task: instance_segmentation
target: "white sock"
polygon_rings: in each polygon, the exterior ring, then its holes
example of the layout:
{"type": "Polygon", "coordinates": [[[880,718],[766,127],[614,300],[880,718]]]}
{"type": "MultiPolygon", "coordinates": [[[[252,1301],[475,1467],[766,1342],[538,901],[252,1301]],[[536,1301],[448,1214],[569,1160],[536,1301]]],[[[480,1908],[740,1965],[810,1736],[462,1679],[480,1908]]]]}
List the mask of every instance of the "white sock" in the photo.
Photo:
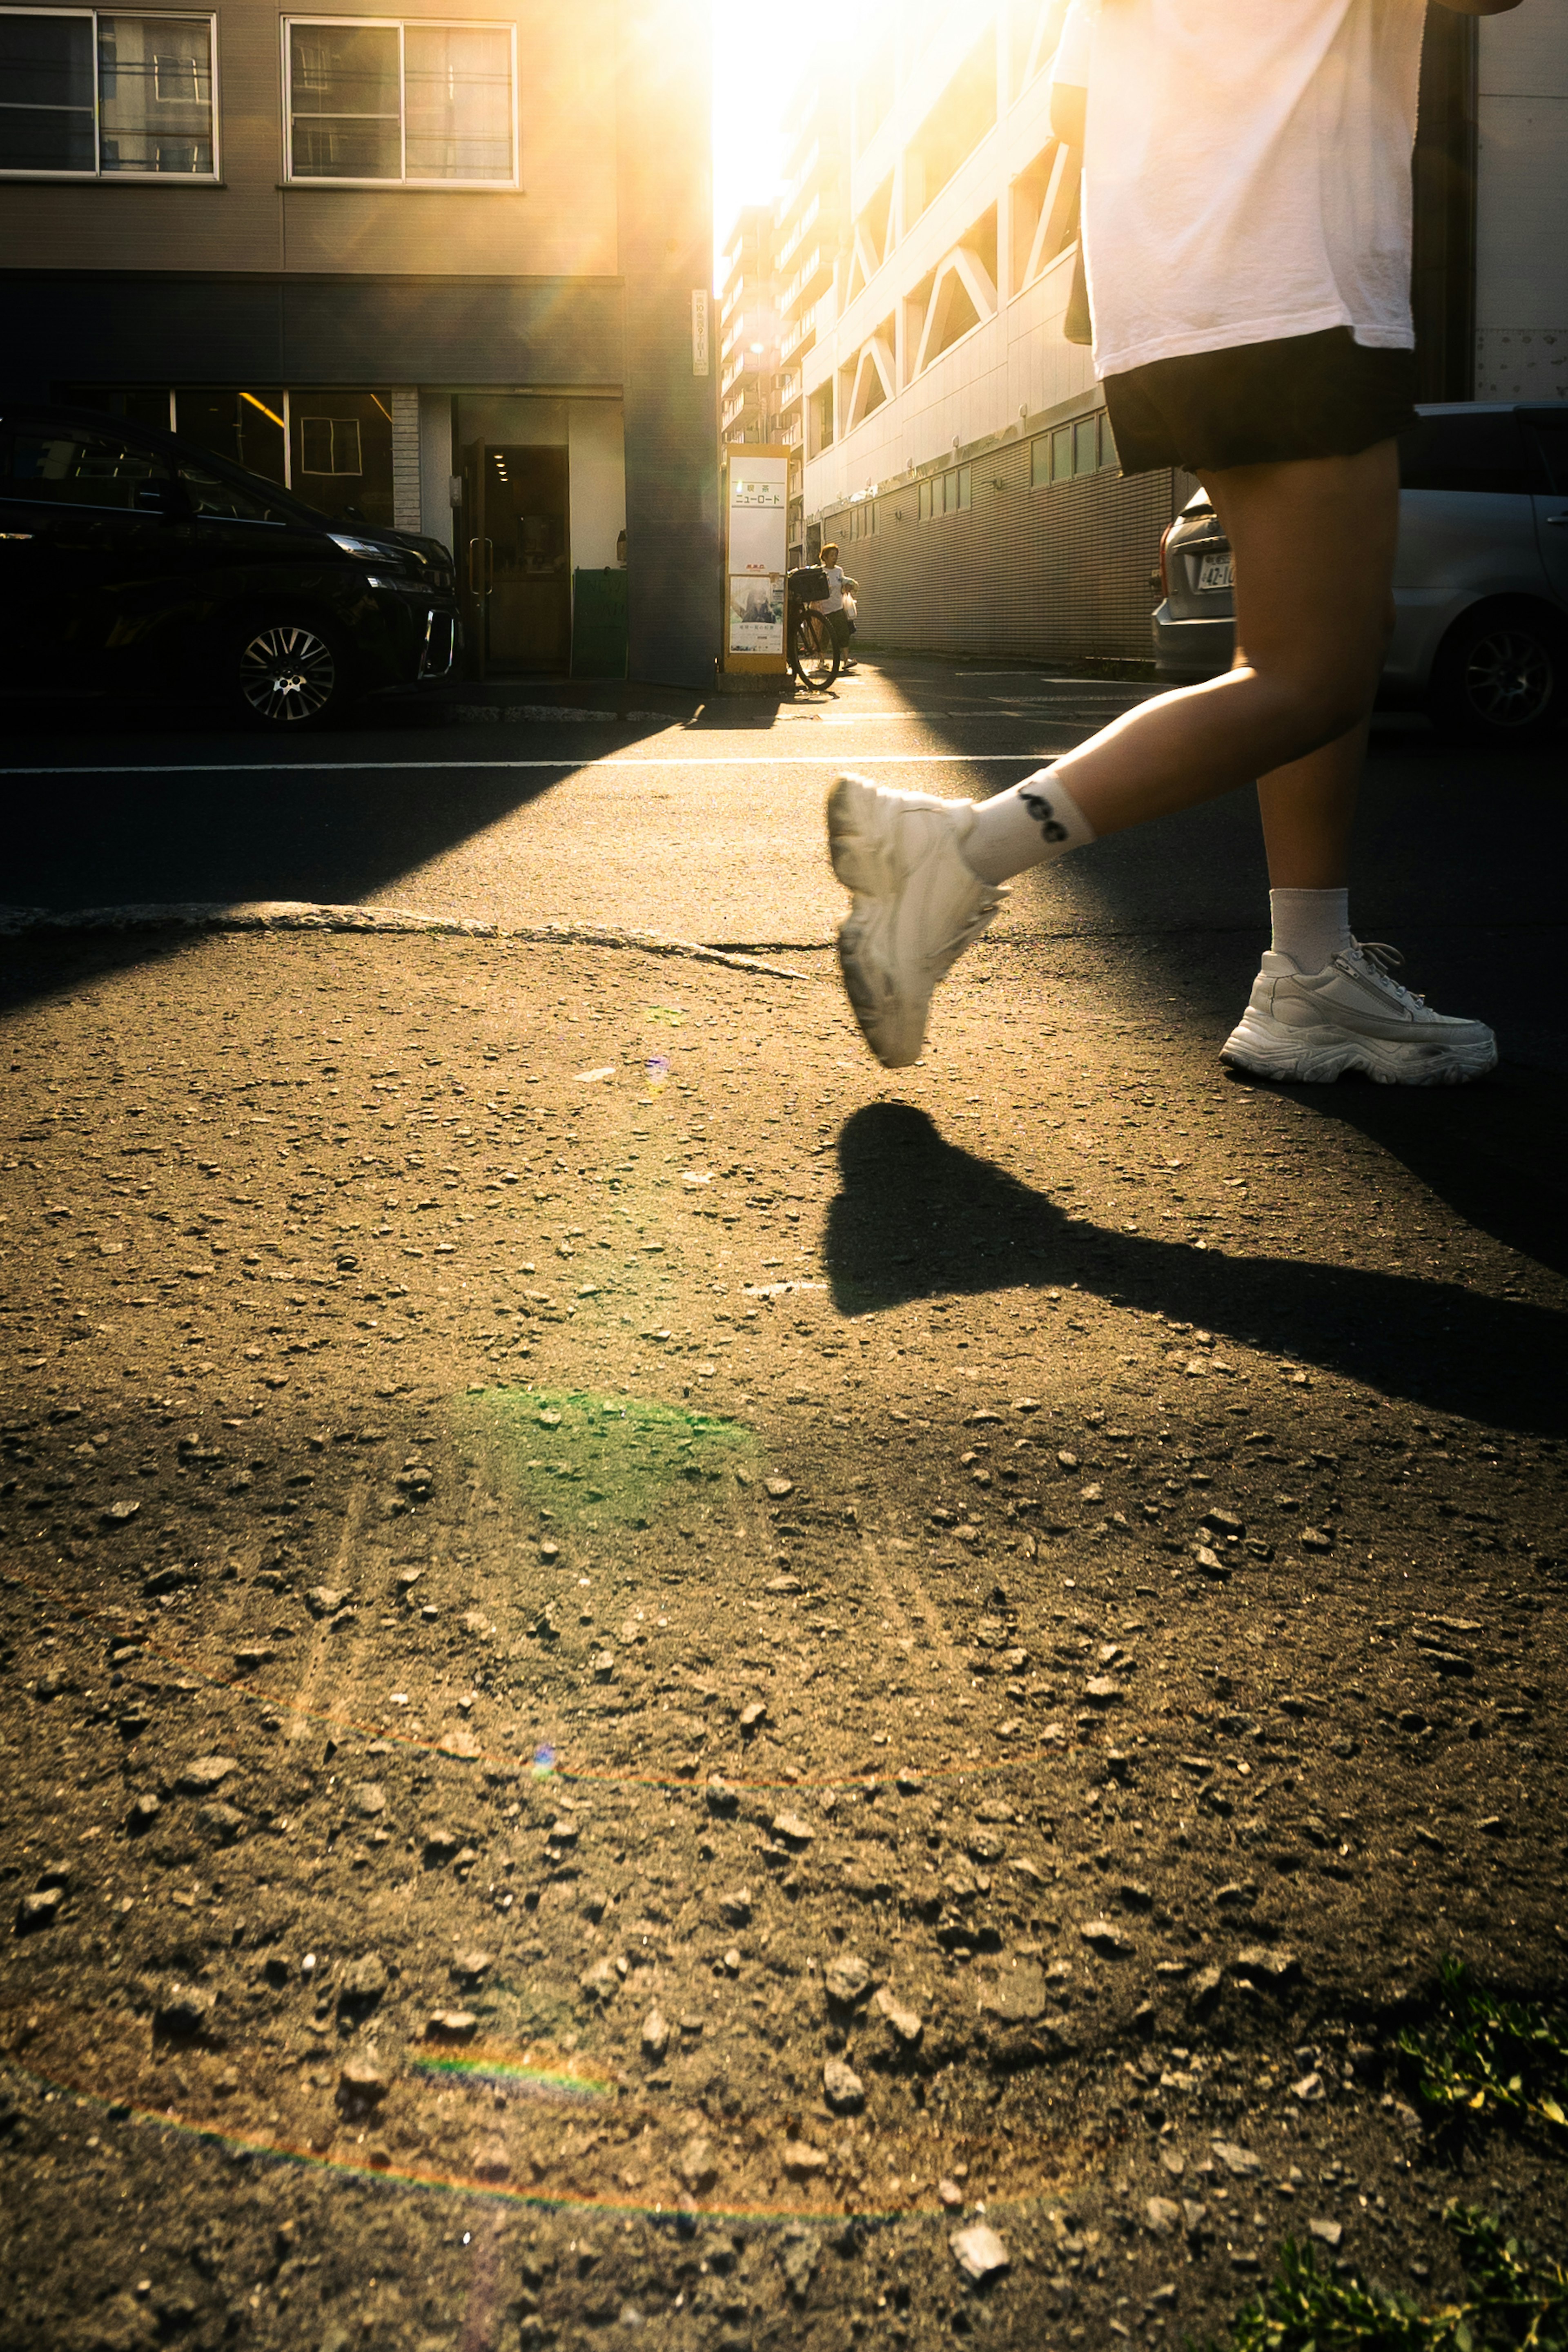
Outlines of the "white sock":
{"type": "Polygon", "coordinates": [[[980,880],[998,885],[1024,871],[1092,842],[1097,837],[1070,793],[1050,769],[1044,769],[975,807],[974,824],[962,846],[963,858],[980,880]]]}
{"type": "Polygon", "coordinates": [[[1270,890],[1273,951],[1289,956],[1304,974],[1324,971],[1334,956],[1354,945],[1348,917],[1348,890],[1344,887],[1320,889],[1289,888],[1270,890]]]}

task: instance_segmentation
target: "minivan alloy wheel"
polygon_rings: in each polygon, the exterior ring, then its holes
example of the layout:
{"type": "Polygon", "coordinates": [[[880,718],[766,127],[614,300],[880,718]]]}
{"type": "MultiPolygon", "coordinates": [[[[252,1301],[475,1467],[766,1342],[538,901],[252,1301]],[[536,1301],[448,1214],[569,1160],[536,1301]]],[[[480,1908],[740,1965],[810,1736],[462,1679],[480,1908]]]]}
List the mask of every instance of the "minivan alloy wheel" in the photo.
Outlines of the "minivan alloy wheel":
{"type": "Polygon", "coordinates": [[[337,686],[337,664],[330,646],[309,626],[283,625],[260,628],[244,644],[239,658],[239,685],[244,699],[257,718],[271,723],[287,725],[313,719],[330,702],[337,686]]]}
{"type": "Polygon", "coordinates": [[[1478,638],[1470,648],[1463,675],[1463,694],[1478,718],[1490,727],[1502,730],[1529,726],[1539,720],[1552,703],[1554,681],[1551,652],[1537,631],[1501,621],[1478,638]]]}

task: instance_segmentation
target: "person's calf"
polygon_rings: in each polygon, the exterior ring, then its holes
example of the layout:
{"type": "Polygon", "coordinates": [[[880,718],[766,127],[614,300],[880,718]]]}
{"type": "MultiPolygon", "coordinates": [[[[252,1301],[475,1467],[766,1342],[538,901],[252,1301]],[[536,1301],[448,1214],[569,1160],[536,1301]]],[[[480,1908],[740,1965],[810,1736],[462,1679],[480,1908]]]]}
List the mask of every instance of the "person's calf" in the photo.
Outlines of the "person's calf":
{"type": "MultiPolygon", "coordinates": [[[[1160,697],[1130,711],[1056,763],[1050,774],[1053,788],[1069,792],[1082,818],[1095,836],[1108,835],[1216,798],[1308,757],[1349,730],[1342,712],[1350,697],[1338,694],[1333,682],[1250,664],[1183,692],[1160,697]]],[[[1364,705],[1354,710],[1351,726],[1364,715],[1364,705]]]]}

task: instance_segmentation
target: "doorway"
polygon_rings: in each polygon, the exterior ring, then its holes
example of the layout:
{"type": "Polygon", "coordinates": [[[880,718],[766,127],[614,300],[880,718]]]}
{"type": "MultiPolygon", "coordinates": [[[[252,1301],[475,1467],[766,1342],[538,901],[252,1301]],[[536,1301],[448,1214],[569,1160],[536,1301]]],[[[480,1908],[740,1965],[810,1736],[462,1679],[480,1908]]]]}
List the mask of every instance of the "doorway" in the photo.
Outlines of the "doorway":
{"type": "Polygon", "coordinates": [[[570,664],[570,557],[569,524],[569,462],[567,446],[475,440],[462,449],[463,589],[469,643],[476,652],[479,677],[566,674],[570,664]]]}

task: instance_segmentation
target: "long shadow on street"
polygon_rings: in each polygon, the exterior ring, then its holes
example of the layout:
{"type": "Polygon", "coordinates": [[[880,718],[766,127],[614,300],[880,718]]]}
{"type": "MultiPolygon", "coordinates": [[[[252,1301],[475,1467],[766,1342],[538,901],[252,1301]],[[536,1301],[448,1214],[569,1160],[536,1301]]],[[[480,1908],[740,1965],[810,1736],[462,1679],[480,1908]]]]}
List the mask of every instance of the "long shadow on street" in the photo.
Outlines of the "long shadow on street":
{"type": "Polygon", "coordinates": [[[873,1103],[852,1114],[840,1134],[841,1191],[830,1206],[824,1251],[836,1305],[852,1313],[932,1296],[1067,1285],[1207,1328],[1239,1342],[1281,1353],[1440,1411],[1527,1433],[1560,1435],[1568,1425],[1568,1332],[1563,1318],[1527,1302],[1492,1299],[1457,1285],[1284,1257],[1231,1258],[1221,1252],[1116,1232],[1067,1213],[1048,1196],[944,1139],[927,1114],[906,1104],[873,1103]]]}
{"type": "Polygon", "coordinates": [[[298,766],[261,746],[225,744],[204,769],[204,746],[182,747],[179,773],[158,769],[50,780],[1,777],[8,804],[5,898],[15,903],[66,908],[188,902],[227,904],[277,899],[349,904],[363,900],[543,796],[574,772],[571,758],[532,771],[517,759],[516,730],[505,745],[485,748],[433,736],[423,756],[399,741],[317,739],[313,768],[298,751],[298,766]],[[265,772],[223,772],[235,759],[255,761],[265,772]],[[329,762],[358,763],[332,773],[329,762]]]}

